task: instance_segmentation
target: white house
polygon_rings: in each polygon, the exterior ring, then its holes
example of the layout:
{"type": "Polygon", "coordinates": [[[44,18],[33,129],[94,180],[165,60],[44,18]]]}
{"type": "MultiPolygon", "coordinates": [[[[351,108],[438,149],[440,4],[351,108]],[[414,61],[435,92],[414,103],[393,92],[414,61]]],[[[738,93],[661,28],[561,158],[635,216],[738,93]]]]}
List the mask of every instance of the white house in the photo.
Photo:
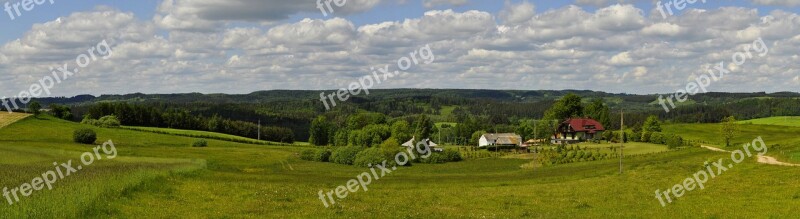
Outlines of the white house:
{"type": "Polygon", "coordinates": [[[498,146],[499,147],[517,147],[522,145],[522,137],[516,134],[512,133],[488,133],[481,136],[478,143],[478,147],[481,148],[498,146]]]}

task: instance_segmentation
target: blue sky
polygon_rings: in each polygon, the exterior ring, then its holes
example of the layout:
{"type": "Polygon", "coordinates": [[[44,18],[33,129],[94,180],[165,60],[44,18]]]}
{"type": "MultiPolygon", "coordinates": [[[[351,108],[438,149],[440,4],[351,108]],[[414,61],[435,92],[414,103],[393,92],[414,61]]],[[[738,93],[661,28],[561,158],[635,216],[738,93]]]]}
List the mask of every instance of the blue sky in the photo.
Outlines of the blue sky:
{"type": "Polygon", "coordinates": [[[760,38],[773,47],[768,56],[751,58],[745,65],[729,67],[742,72],[713,84],[712,91],[748,92],[755,91],[798,91],[797,54],[800,38],[799,0],[750,0],[697,2],[665,20],[653,13],[655,2],[648,0],[507,1],[451,0],[351,0],[328,17],[323,16],[313,1],[279,0],[156,0],[122,1],[92,0],[63,2],[55,0],[55,4],[43,3],[12,21],[4,11],[0,16],[0,80],[0,93],[11,97],[48,74],[50,67],[74,60],[83,51],[106,39],[115,48],[113,57],[93,63],[72,82],[65,82],[54,88],[52,96],[68,96],[77,94],[202,92],[247,93],[258,90],[283,89],[339,89],[369,73],[369,68],[394,62],[408,52],[429,44],[438,55],[434,64],[413,67],[404,77],[382,84],[378,88],[583,89],[631,93],[670,93],[703,74],[710,66],[741,50],[743,46],[760,38]]]}

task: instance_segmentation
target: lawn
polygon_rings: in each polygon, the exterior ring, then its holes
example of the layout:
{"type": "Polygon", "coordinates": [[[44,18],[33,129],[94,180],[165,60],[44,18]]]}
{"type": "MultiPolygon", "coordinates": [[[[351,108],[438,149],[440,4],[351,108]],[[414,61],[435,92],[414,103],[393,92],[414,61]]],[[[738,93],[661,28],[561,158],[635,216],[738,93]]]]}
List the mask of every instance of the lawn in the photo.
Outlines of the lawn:
{"type": "MultiPolygon", "coordinates": [[[[119,158],[91,166],[71,177],[51,191],[39,191],[16,206],[0,205],[0,215],[10,218],[33,218],[48,217],[71,218],[456,218],[751,218],[794,218],[800,210],[800,171],[796,168],[760,165],[750,159],[706,183],[705,189],[692,191],[663,208],[654,196],[654,191],[668,188],[701,169],[706,161],[730,156],[695,148],[625,158],[625,174],[618,175],[618,160],[585,162],[532,169],[519,168],[529,160],[517,159],[482,159],[435,165],[421,164],[400,168],[369,185],[369,190],[352,193],[330,208],[323,207],[317,192],[333,189],[369,169],[334,164],[302,161],[296,155],[306,147],[255,145],[210,139],[208,148],[193,148],[189,146],[194,138],[120,129],[94,128],[101,139],[113,139],[119,152],[119,158]]],[[[84,125],[48,118],[28,118],[0,130],[0,157],[14,157],[0,162],[0,186],[14,187],[51,168],[50,162],[78,159],[77,154],[89,150],[89,146],[71,143],[71,132],[84,125]]]]}

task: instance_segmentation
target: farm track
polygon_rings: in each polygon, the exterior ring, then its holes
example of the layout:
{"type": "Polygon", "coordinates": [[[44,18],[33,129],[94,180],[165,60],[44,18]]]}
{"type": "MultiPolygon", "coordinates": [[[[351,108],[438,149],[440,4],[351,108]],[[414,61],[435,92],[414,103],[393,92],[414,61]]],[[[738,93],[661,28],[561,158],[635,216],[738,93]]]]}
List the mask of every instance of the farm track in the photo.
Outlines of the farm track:
{"type": "MultiPolygon", "coordinates": [[[[770,156],[758,155],[757,156],[757,162],[764,164],[772,165],[785,166],[800,166],[800,164],[795,164],[778,161],[776,158],[770,156]]],[[[731,153],[732,152],[726,150],[710,146],[705,145],[701,145],[701,147],[705,148],[712,151],[723,152],[731,153]]]]}

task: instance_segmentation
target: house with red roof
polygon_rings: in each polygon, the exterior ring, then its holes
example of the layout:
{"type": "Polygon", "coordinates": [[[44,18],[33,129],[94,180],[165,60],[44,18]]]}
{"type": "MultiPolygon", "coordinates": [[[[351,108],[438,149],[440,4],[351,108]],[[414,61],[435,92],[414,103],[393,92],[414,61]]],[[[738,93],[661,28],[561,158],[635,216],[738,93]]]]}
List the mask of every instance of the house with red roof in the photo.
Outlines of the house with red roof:
{"type": "Polygon", "coordinates": [[[575,143],[593,139],[600,137],[605,130],[602,124],[593,119],[587,118],[570,118],[559,124],[559,125],[551,139],[552,144],[571,143],[575,143]]]}

